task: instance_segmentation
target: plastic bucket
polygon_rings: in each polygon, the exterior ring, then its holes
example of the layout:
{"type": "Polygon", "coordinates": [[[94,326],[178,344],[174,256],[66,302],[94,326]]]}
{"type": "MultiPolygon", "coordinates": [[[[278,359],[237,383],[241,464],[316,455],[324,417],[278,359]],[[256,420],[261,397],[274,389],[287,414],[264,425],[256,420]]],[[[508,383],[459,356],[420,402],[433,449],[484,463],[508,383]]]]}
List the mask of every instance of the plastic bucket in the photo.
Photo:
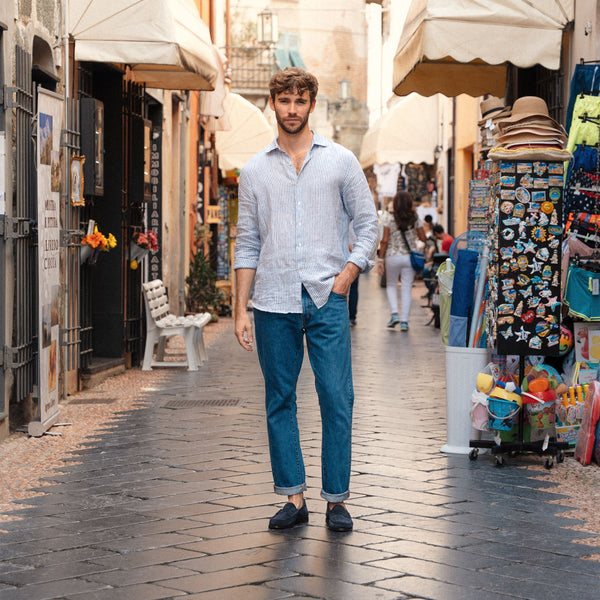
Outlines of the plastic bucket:
{"type": "Polygon", "coordinates": [[[512,429],[515,422],[515,418],[519,410],[519,405],[515,402],[494,398],[488,398],[489,426],[490,430],[507,431],[512,429]]]}
{"type": "Polygon", "coordinates": [[[488,348],[474,348],[446,346],[446,402],[447,442],[440,450],[445,453],[468,454],[470,450],[469,443],[471,439],[480,439],[480,432],[472,428],[471,418],[472,394],[475,388],[478,373],[483,372],[490,360],[490,354],[488,348]]]}

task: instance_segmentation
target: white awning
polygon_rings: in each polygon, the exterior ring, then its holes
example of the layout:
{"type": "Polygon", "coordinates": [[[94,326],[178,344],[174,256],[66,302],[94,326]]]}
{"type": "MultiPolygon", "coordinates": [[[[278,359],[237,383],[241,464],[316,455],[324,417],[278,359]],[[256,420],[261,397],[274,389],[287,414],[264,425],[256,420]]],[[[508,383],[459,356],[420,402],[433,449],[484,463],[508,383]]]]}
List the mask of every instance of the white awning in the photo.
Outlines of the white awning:
{"type": "Polygon", "coordinates": [[[170,89],[214,90],[218,69],[208,27],[202,20],[194,3],[190,0],[69,0],[69,30],[75,41],[75,60],[124,64],[131,68],[135,81],[145,83],[147,87],[170,89]]]}
{"type": "Polygon", "coordinates": [[[487,93],[500,97],[505,96],[507,62],[524,69],[538,64],[552,70],[559,70],[563,30],[574,18],[574,0],[429,0],[412,0],[394,60],[393,88],[396,94],[403,95],[414,92],[427,96],[438,92],[450,97],[465,93],[476,97],[487,93]]]}
{"type": "Polygon", "coordinates": [[[225,98],[223,104],[225,110],[224,117],[229,129],[225,131],[216,130],[215,135],[215,141],[219,167],[224,171],[240,169],[245,165],[247,161],[271,142],[275,136],[274,131],[259,108],[236,93],[229,93],[225,98]]]}
{"type": "Polygon", "coordinates": [[[363,138],[359,160],[362,167],[366,168],[375,164],[396,163],[434,163],[434,150],[438,143],[438,96],[424,97],[414,93],[397,100],[387,113],[375,122],[368,130],[363,138]]]}

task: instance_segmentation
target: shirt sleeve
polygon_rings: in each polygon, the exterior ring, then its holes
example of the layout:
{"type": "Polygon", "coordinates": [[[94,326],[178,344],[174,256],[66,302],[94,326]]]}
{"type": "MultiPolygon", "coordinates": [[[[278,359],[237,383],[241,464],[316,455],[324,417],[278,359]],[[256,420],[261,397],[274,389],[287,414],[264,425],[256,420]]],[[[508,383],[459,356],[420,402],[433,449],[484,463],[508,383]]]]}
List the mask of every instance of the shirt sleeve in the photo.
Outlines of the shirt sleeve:
{"type": "Polygon", "coordinates": [[[234,269],[245,268],[257,269],[261,246],[258,222],[257,205],[256,199],[251,187],[250,179],[246,171],[242,170],[239,180],[238,195],[238,219],[235,252],[234,269]]]}
{"type": "Polygon", "coordinates": [[[364,272],[370,270],[373,266],[379,238],[378,218],[373,199],[366,178],[355,156],[350,154],[350,164],[345,178],[342,192],[344,205],[353,223],[356,240],[348,261],[354,263],[364,272]]]}

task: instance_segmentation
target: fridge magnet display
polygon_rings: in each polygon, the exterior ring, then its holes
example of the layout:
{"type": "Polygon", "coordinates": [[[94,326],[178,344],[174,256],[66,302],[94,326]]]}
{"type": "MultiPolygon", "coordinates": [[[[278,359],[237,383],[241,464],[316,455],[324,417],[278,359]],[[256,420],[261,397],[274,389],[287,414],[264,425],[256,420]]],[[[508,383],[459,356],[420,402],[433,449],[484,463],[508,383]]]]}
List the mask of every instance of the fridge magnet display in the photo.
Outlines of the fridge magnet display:
{"type": "Polygon", "coordinates": [[[496,191],[497,215],[494,237],[494,247],[490,269],[490,301],[488,305],[489,338],[495,342],[496,350],[500,355],[543,355],[558,356],[560,336],[560,248],[563,228],[558,224],[558,215],[562,213],[562,196],[557,184],[564,174],[562,162],[521,161],[499,161],[491,176],[496,191]],[[507,200],[507,191],[514,191],[514,202],[507,200]]]}

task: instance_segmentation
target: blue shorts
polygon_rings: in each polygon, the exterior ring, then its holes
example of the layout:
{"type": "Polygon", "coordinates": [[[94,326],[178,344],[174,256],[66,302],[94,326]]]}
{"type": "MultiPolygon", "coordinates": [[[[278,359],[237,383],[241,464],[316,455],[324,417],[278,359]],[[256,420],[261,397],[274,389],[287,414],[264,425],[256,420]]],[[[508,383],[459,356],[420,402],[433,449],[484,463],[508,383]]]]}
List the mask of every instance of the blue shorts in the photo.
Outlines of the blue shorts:
{"type": "Polygon", "coordinates": [[[563,302],[569,309],[569,313],[575,316],[588,321],[600,321],[600,273],[590,271],[571,265],[568,270],[565,285],[563,297],[563,302]],[[593,293],[594,289],[599,291],[595,296],[593,293]]]}
{"type": "Polygon", "coordinates": [[[574,106],[577,96],[582,93],[590,95],[598,95],[600,88],[600,64],[577,64],[571,80],[571,87],[566,117],[567,132],[571,125],[574,106]]]}

